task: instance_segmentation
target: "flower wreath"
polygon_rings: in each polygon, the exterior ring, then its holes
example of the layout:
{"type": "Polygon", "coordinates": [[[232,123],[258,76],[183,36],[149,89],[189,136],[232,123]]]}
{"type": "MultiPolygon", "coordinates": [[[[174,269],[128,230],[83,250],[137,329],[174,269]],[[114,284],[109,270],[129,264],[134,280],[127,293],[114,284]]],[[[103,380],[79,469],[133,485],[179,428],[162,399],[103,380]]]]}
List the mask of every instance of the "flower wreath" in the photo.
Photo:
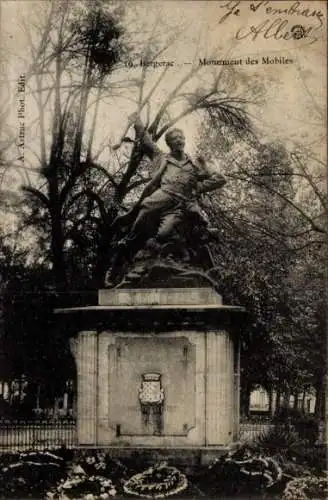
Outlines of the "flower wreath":
{"type": "Polygon", "coordinates": [[[269,488],[281,481],[282,477],[282,469],[275,460],[270,457],[265,457],[260,456],[256,457],[252,457],[242,460],[235,460],[229,456],[225,461],[226,465],[230,463],[238,466],[241,473],[250,480],[254,479],[259,478],[264,480],[264,487],[269,488]]]}
{"type": "Polygon", "coordinates": [[[65,480],[61,480],[60,484],[53,489],[47,492],[46,496],[48,500],[68,500],[78,498],[85,500],[106,500],[116,495],[116,490],[111,480],[105,477],[96,475],[88,476],[84,471],[80,465],[73,468],[73,469],[65,480]]]}
{"type": "Polygon", "coordinates": [[[123,486],[124,491],[129,494],[137,496],[141,496],[147,498],[163,498],[180,492],[186,489],[188,485],[187,477],[174,467],[170,467],[164,462],[156,465],[139,474],[132,476],[123,486]]]}
{"type": "Polygon", "coordinates": [[[285,500],[306,500],[313,499],[317,500],[324,499],[328,498],[328,480],[327,476],[318,477],[314,476],[303,476],[305,477],[296,478],[290,481],[287,485],[283,494],[282,499],[285,500]]]}

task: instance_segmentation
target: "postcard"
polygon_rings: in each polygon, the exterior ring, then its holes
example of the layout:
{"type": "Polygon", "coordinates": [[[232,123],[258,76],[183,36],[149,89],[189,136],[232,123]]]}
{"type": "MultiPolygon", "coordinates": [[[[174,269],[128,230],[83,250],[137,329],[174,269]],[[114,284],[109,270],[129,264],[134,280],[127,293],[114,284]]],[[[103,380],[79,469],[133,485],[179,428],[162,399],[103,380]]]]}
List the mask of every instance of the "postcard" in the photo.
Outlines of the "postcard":
{"type": "MultiPolygon", "coordinates": [[[[326,433],[326,325],[327,166],[327,3],[322,0],[149,0],[1,0],[0,265],[1,286],[0,359],[0,452],[37,449],[39,462],[46,459],[45,448],[59,454],[56,459],[71,460],[76,446],[113,451],[81,458],[78,469],[52,488],[51,494],[58,495],[78,484],[87,495],[142,494],[167,496],[188,490],[193,495],[218,495],[212,474],[224,474],[215,461],[223,455],[220,467],[238,467],[240,483],[222,482],[221,494],[249,495],[260,466],[262,491],[277,488],[284,498],[293,498],[299,483],[282,488],[283,474],[295,480],[290,463],[280,463],[274,455],[263,458],[259,450],[288,435],[288,443],[307,444],[320,470],[326,433]],[[92,488],[91,471],[115,467],[115,473],[92,488]],[[125,462],[128,449],[142,462],[125,462]],[[168,460],[148,469],[157,456],[168,460]]],[[[2,496],[12,483],[8,475],[2,496]]]]}

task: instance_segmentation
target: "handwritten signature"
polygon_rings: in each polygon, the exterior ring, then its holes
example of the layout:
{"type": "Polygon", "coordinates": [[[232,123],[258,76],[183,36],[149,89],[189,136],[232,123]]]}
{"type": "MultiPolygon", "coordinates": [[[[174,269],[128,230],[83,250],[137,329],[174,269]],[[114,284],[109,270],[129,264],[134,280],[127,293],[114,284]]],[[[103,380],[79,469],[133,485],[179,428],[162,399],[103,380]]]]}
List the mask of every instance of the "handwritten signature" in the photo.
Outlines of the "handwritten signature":
{"type": "Polygon", "coordinates": [[[225,11],[219,20],[219,24],[223,23],[232,16],[240,16],[242,9],[248,7],[251,12],[256,13],[256,12],[265,14],[267,18],[256,25],[244,26],[238,29],[236,33],[236,39],[241,40],[247,38],[254,40],[260,35],[265,39],[288,40],[293,39],[308,38],[311,44],[318,40],[314,33],[323,26],[324,20],[324,13],[319,9],[315,9],[303,6],[301,2],[297,1],[293,2],[289,7],[279,7],[277,2],[272,2],[272,0],[261,0],[257,2],[241,2],[241,0],[231,0],[221,6],[225,11]],[[301,26],[301,18],[307,21],[307,26],[301,26]]]}
{"type": "Polygon", "coordinates": [[[254,40],[256,40],[261,33],[264,39],[286,40],[308,38],[311,44],[317,41],[318,39],[314,34],[312,27],[305,28],[300,25],[296,25],[290,26],[289,20],[284,20],[279,17],[274,20],[267,19],[256,26],[249,26],[238,29],[235,36],[238,41],[247,38],[254,40]]]}

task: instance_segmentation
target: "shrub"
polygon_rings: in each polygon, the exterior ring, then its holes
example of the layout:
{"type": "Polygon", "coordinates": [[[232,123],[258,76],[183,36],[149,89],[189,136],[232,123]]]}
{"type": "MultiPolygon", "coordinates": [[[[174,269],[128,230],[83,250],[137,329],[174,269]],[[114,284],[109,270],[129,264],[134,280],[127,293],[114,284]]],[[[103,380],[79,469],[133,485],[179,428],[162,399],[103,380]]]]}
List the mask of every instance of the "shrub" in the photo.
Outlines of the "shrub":
{"type": "Polygon", "coordinates": [[[294,447],[289,451],[289,457],[296,461],[297,463],[301,464],[306,467],[314,469],[316,473],[320,473],[326,470],[327,466],[327,450],[326,445],[316,446],[310,446],[306,444],[301,444],[294,447]]]}
{"type": "Polygon", "coordinates": [[[318,423],[316,417],[313,415],[309,415],[298,409],[288,408],[281,408],[277,414],[274,417],[273,421],[277,424],[288,425],[288,424],[293,426],[299,435],[300,439],[306,439],[311,445],[317,440],[318,436],[318,423]]]}
{"type": "Polygon", "coordinates": [[[282,407],[278,409],[273,418],[273,421],[278,424],[279,423],[283,424],[289,422],[293,422],[298,419],[305,414],[305,413],[298,409],[287,407],[282,407]]]}
{"type": "Polygon", "coordinates": [[[300,444],[300,439],[297,433],[294,428],[288,425],[275,425],[274,427],[262,433],[252,441],[252,447],[271,451],[282,451],[287,450],[291,448],[300,444]]]}
{"type": "Polygon", "coordinates": [[[308,441],[312,445],[317,441],[318,437],[318,424],[317,420],[314,416],[306,415],[299,415],[293,422],[296,430],[299,435],[301,439],[308,441]]]}
{"type": "Polygon", "coordinates": [[[276,489],[283,490],[282,477],[282,470],[278,462],[275,458],[254,453],[254,452],[246,447],[242,447],[237,451],[219,459],[212,463],[199,479],[200,487],[208,494],[218,497],[221,495],[250,495],[258,492],[269,491],[276,489]]]}

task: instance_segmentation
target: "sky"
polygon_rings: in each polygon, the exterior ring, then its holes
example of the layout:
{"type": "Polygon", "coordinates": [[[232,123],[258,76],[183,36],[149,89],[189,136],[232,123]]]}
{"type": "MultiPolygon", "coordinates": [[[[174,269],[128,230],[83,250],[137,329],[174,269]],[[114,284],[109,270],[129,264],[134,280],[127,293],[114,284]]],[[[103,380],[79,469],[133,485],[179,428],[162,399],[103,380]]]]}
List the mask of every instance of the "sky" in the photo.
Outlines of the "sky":
{"type": "MultiPolygon", "coordinates": [[[[225,1],[199,1],[177,0],[137,2],[131,0],[124,3],[128,28],[132,33],[141,22],[145,33],[151,32],[156,25],[156,35],[164,39],[173,29],[179,36],[159,60],[173,62],[152,102],[152,111],[156,111],[169,91],[191,67],[199,66],[199,60],[204,58],[238,60],[243,62],[236,67],[249,90],[260,83],[265,91],[259,105],[250,106],[251,116],[266,140],[279,139],[291,146],[296,141],[309,145],[318,156],[325,158],[326,148],[321,136],[325,132],[326,82],[326,44],[327,10],[325,1],[225,1]],[[290,59],[292,64],[262,64],[262,57],[290,59]],[[289,35],[294,28],[307,36],[296,39],[289,35]]],[[[1,0],[1,56],[5,69],[0,100],[8,105],[9,111],[6,119],[13,131],[14,136],[19,134],[19,121],[17,117],[17,81],[20,75],[24,75],[31,61],[28,49],[29,41],[25,31],[27,26],[35,42],[38,37],[36,27],[46,16],[48,1],[18,0],[1,0]]],[[[117,142],[125,129],[128,115],[136,110],[136,104],[118,95],[103,101],[100,111],[95,140],[96,145],[117,142]]],[[[31,129],[28,124],[37,117],[36,105],[31,95],[25,94],[25,129],[30,131],[25,133],[25,153],[27,166],[36,162],[30,151],[39,149],[37,124],[31,129]]],[[[186,150],[193,152],[195,148],[199,121],[194,115],[181,120],[178,124],[186,132],[186,150]]],[[[137,68],[120,70],[114,79],[127,81],[140,76],[141,69],[137,61],[133,61],[137,68]]],[[[196,85],[206,84],[210,75],[218,66],[203,66],[198,73],[202,79],[196,85]]],[[[7,184],[21,182],[22,178],[13,172],[6,177],[7,184]]],[[[159,76],[157,69],[149,71],[149,86],[159,76]]],[[[173,114],[181,111],[181,102],[171,109],[173,114]]],[[[143,36],[140,29],[135,35],[136,40],[143,36]]],[[[160,145],[165,148],[163,140],[160,145]]]]}

